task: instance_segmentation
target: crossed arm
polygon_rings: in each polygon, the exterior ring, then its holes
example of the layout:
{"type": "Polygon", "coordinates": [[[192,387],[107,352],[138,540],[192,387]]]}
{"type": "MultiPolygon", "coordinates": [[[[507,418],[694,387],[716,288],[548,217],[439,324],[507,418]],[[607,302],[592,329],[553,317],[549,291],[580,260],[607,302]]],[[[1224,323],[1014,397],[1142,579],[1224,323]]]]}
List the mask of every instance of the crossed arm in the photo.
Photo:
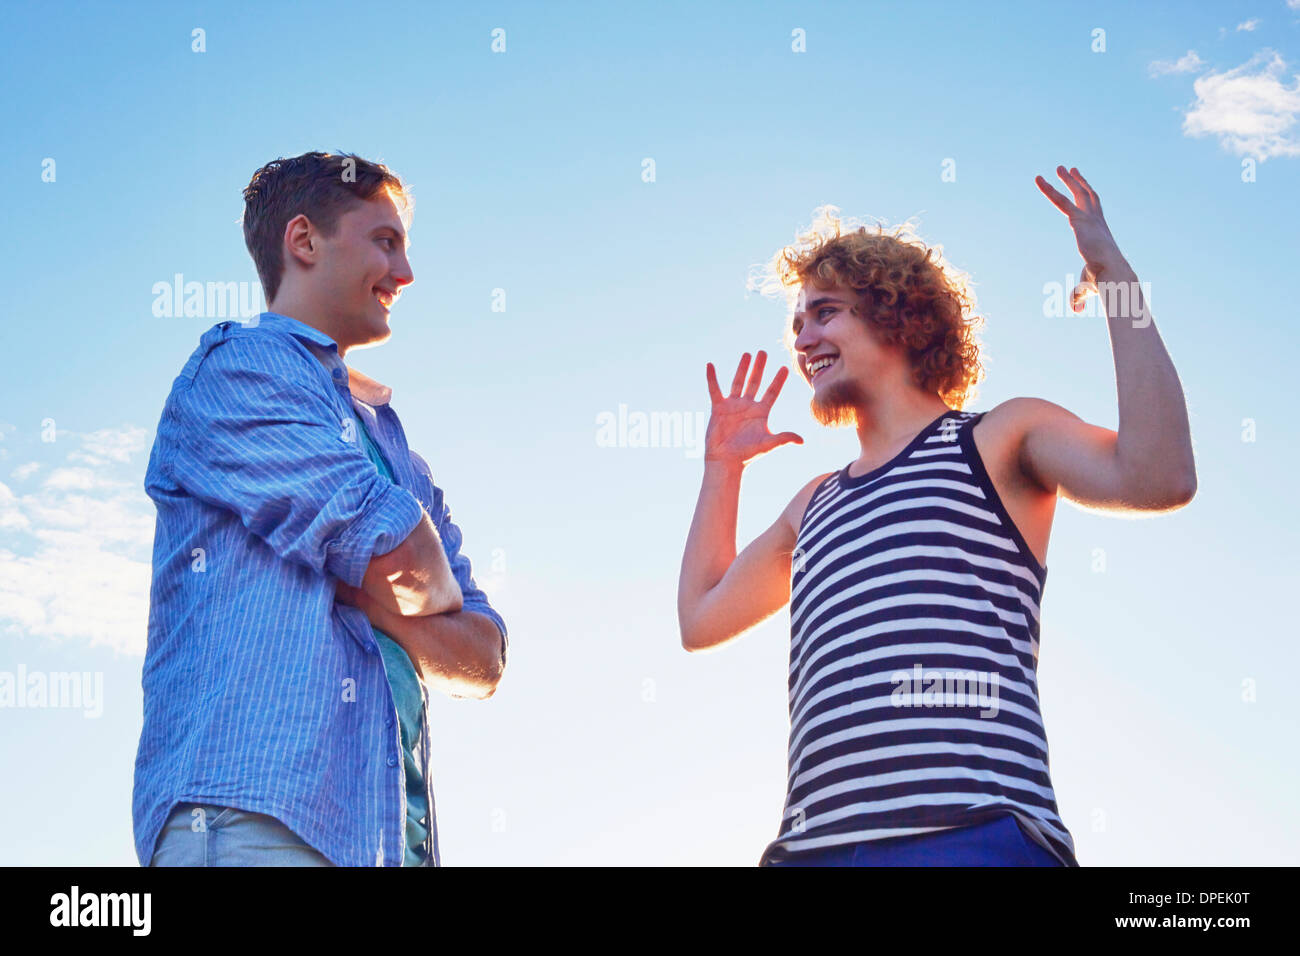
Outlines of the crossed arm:
{"type": "Polygon", "coordinates": [[[455,697],[490,698],[494,692],[504,670],[504,640],[495,623],[486,615],[457,608],[420,615],[405,615],[388,610],[366,592],[338,581],[337,599],[364,610],[373,626],[388,635],[406,651],[423,682],[436,686],[455,697]]]}
{"type": "MultiPolygon", "coordinates": [[[[375,625],[401,643],[425,678],[444,684],[453,696],[490,697],[504,667],[505,637],[491,615],[465,610],[460,579],[472,588],[467,561],[459,553],[460,535],[444,505],[436,525],[414,494],[386,480],[363,455],[342,451],[348,439],[337,408],[322,392],[318,375],[287,336],[237,331],[211,349],[187,386],[173,390],[160,423],[175,437],[162,468],[178,487],[199,500],[237,515],[241,523],[283,559],[335,579],[339,599],[363,608],[375,625]]],[[[477,592],[470,597],[472,607],[483,607],[477,592]]]]}
{"type": "Polygon", "coordinates": [[[422,513],[420,521],[397,549],[371,559],[359,589],[339,580],[336,599],[364,610],[371,623],[405,649],[423,682],[439,687],[454,697],[491,698],[504,671],[505,641],[495,622],[484,614],[463,610],[463,594],[452,570],[438,532],[427,513],[422,513]]]}

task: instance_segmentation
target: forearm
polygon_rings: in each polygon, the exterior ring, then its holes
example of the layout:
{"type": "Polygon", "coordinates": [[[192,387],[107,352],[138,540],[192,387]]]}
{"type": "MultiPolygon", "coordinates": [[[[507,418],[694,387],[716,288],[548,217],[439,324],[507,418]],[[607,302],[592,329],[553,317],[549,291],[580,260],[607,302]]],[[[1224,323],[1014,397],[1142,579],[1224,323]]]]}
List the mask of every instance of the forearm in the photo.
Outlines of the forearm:
{"type": "Polygon", "coordinates": [[[739,494],[743,465],[706,460],[704,474],[695,512],[686,543],[679,580],[678,599],[679,622],[684,635],[700,599],[722,579],[736,558],[736,540],[739,494]]]}
{"type": "Polygon", "coordinates": [[[453,574],[440,537],[431,519],[426,512],[419,523],[397,549],[372,560],[362,581],[362,590],[384,609],[394,614],[411,615],[428,615],[460,610],[463,604],[463,596],[453,574]]]}
{"type": "Polygon", "coordinates": [[[372,604],[365,609],[372,625],[389,636],[407,652],[423,682],[440,687],[453,696],[483,699],[491,696],[501,678],[504,667],[504,643],[500,630],[490,618],[482,614],[464,610],[420,616],[396,615],[372,604]]]}
{"type": "Polygon", "coordinates": [[[1195,468],[1185,396],[1176,369],[1162,341],[1133,268],[1119,255],[1102,267],[1097,277],[1098,290],[1106,313],[1113,350],[1117,387],[1119,419],[1115,452],[1122,472],[1146,487],[1158,482],[1177,495],[1195,489],[1195,468]]]}

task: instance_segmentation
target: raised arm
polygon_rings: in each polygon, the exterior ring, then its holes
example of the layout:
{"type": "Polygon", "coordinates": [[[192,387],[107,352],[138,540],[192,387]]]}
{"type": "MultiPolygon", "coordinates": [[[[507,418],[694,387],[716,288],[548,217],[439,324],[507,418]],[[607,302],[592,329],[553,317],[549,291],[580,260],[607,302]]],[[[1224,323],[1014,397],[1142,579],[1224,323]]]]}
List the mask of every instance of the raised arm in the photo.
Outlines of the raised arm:
{"type": "Polygon", "coordinates": [[[760,350],[746,386],[750,355],[743,355],[728,396],[723,397],[711,362],[705,371],[713,408],[706,436],[705,469],[700,493],[684,552],[678,589],[678,610],[682,647],[691,652],[724,644],[779,610],[789,599],[789,573],[796,533],[787,513],[781,516],[737,557],[735,541],[740,483],[744,465],[756,456],[788,442],[803,443],[796,433],[771,434],[767,425],[768,414],[789,372],[786,367],[779,369],[761,400],[756,400],[767,355],[760,350]]]}
{"type": "Polygon", "coordinates": [[[1035,179],[1040,190],[1068,218],[1084,261],[1082,278],[1072,297],[1072,308],[1081,312],[1085,294],[1098,293],[1105,309],[1114,357],[1118,399],[1118,432],[1088,424],[1059,406],[1035,399],[1015,399],[1008,403],[1022,427],[1019,459],[1023,472],[1044,488],[1091,508],[1112,511],[1169,511],[1186,505],[1196,493],[1197,480],[1185,398],[1176,370],[1159,335],[1133,269],[1123,257],[1103,217],[1099,196],[1076,169],[1057,168],[1057,173],[1071,191],[1073,203],[1039,176],[1035,179]]]}

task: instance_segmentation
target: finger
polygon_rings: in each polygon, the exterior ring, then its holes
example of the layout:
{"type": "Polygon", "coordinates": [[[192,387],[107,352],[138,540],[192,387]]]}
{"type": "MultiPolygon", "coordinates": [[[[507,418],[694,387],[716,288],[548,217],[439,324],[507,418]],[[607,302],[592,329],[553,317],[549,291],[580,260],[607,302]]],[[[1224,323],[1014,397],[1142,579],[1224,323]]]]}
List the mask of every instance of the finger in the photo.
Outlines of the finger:
{"type": "Polygon", "coordinates": [[[1087,181],[1082,175],[1077,168],[1072,168],[1072,172],[1087,193],[1090,199],[1096,208],[1100,211],[1100,201],[1099,196],[1096,191],[1087,181]]]}
{"type": "Polygon", "coordinates": [[[744,394],[745,399],[754,399],[762,379],[766,361],[766,355],[765,351],[760,350],[757,354],[744,394]]]}
{"type": "Polygon", "coordinates": [[[1063,213],[1071,217],[1080,211],[1063,195],[1047,182],[1040,174],[1035,180],[1039,188],[1056,207],[1063,213]]]}
{"type": "Polygon", "coordinates": [[[706,376],[711,402],[715,404],[723,400],[723,397],[716,376],[716,372],[712,363],[708,363],[706,367],[706,376]]]}
{"type": "Polygon", "coordinates": [[[1057,166],[1057,175],[1064,181],[1070,190],[1076,204],[1081,210],[1090,208],[1090,198],[1076,178],[1063,166],[1057,166]]]}
{"type": "Polygon", "coordinates": [[[1094,282],[1084,281],[1076,285],[1071,294],[1071,306],[1073,311],[1078,312],[1084,308],[1084,303],[1088,295],[1098,293],[1097,287],[1094,282]]]}
{"type": "Polygon", "coordinates": [[[764,394],[761,404],[769,408],[773,405],[789,375],[789,370],[788,366],[782,366],[776,373],[764,394]]]}
{"type": "Polygon", "coordinates": [[[738,397],[743,387],[747,370],[749,366],[750,358],[750,353],[744,353],[740,362],[730,390],[730,397],[738,397]]]}
{"type": "Polygon", "coordinates": [[[768,450],[775,448],[788,443],[803,444],[803,438],[794,432],[784,432],[777,435],[773,436],[774,439],[768,450]]]}
{"type": "Polygon", "coordinates": [[[1080,172],[1077,167],[1072,167],[1068,170],[1071,176],[1080,186],[1086,192],[1090,194],[1094,194],[1093,189],[1080,172]]]}

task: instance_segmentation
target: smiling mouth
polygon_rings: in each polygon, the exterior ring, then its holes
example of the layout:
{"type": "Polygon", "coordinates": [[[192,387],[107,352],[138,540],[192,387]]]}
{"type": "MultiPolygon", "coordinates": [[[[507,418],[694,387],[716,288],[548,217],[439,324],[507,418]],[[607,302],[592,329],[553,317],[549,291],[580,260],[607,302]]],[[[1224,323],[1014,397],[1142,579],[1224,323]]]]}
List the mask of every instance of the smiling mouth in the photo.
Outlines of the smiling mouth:
{"type": "Polygon", "coordinates": [[[838,356],[833,356],[828,362],[821,358],[813,365],[809,366],[809,376],[810,382],[815,380],[835,365],[838,361],[838,356]]]}
{"type": "Polygon", "coordinates": [[[378,289],[374,289],[373,292],[375,296],[385,310],[389,310],[396,299],[395,294],[378,289]]]}

